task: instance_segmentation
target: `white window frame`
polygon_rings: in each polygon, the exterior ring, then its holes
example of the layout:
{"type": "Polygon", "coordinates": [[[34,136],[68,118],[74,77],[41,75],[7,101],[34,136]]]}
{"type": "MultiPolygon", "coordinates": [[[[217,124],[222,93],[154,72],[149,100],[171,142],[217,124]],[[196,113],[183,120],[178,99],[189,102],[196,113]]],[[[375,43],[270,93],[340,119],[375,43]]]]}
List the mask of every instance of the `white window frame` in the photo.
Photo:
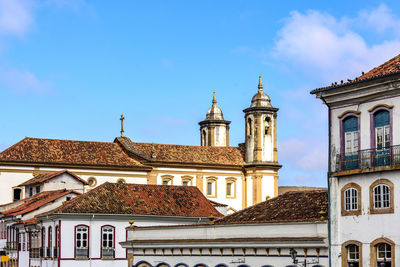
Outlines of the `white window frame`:
{"type": "Polygon", "coordinates": [[[391,194],[389,185],[384,184],[377,184],[373,189],[373,199],[374,209],[387,209],[391,207],[390,198],[390,194],[391,194]],[[386,192],[384,191],[387,190],[386,192]]]}
{"type": "Polygon", "coordinates": [[[350,187],[344,191],[344,207],[345,211],[357,211],[359,203],[358,202],[358,194],[359,194],[357,189],[353,187],[350,187]]]}

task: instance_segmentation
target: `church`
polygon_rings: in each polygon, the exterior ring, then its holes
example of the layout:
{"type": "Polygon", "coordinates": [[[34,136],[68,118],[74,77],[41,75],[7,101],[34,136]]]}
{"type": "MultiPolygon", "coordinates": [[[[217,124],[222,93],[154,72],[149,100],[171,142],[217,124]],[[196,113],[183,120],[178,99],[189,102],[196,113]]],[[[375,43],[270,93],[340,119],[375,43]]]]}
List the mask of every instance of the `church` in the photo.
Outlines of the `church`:
{"type": "Polygon", "coordinates": [[[270,98],[263,90],[262,80],[259,76],[258,90],[252,99],[249,107],[243,110],[245,119],[244,143],[234,146],[229,145],[229,126],[231,122],[224,119],[223,113],[219,107],[214,94],[211,107],[208,111],[204,120],[199,122],[201,146],[134,142],[124,134],[123,125],[124,116],[121,116],[121,136],[115,138],[113,142],[101,142],[66,140],[35,138],[27,137],[0,153],[0,185],[4,190],[0,197],[0,205],[28,197],[40,192],[41,188],[32,186],[27,192],[22,184],[33,177],[56,171],[68,170],[72,174],[77,175],[86,182],[83,191],[86,192],[106,182],[117,183],[152,184],[195,186],[211,201],[227,205],[228,213],[237,211],[278,195],[278,172],[281,167],[277,157],[277,127],[276,123],[278,108],[272,106],[270,98]]]}

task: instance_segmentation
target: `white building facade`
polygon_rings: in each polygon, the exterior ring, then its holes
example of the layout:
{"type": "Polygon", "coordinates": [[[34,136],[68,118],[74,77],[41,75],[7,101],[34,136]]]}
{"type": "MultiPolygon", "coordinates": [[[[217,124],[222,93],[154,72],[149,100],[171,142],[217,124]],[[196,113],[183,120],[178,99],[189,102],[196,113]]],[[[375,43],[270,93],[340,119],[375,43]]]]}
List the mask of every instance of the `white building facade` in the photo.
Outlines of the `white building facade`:
{"type": "Polygon", "coordinates": [[[331,266],[396,266],[396,255],[400,255],[400,233],[396,227],[400,222],[399,205],[400,201],[397,197],[400,192],[400,173],[399,169],[400,157],[400,73],[390,68],[400,60],[397,57],[356,79],[343,84],[318,89],[311,91],[329,107],[329,159],[330,221],[331,266]]]}
{"type": "Polygon", "coordinates": [[[326,216],[328,207],[326,190],[312,190],[307,192],[289,192],[246,209],[207,224],[197,225],[188,225],[145,227],[136,226],[127,228],[128,233],[126,242],[121,243],[127,250],[129,262],[128,267],[261,267],[270,267],[293,266],[294,262],[292,257],[295,250],[297,264],[309,266],[328,266],[328,240],[326,216]]]}

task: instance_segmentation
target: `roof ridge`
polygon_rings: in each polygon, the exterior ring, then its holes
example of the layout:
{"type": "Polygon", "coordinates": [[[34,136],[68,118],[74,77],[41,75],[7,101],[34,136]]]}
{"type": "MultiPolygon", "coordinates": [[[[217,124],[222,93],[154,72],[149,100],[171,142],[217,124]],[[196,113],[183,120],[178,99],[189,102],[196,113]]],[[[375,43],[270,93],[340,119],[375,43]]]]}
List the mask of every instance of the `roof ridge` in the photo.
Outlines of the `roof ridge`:
{"type": "Polygon", "coordinates": [[[92,143],[101,143],[114,144],[114,142],[104,141],[95,141],[81,140],[69,139],[51,138],[47,138],[31,137],[27,137],[23,139],[23,140],[27,138],[34,140],[46,140],[63,141],[79,142],[92,143]]]}
{"type": "Polygon", "coordinates": [[[153,145],[157,145],[174,146],[183,146],[196,147],[208,149],[211,148],[225,149],[226,148],[239,148],[239,146],[210,146],[192,145],[174,144],[165,144],[161,143],[145,142],[131,142],[134,144],[138,144],[153,145]]]}

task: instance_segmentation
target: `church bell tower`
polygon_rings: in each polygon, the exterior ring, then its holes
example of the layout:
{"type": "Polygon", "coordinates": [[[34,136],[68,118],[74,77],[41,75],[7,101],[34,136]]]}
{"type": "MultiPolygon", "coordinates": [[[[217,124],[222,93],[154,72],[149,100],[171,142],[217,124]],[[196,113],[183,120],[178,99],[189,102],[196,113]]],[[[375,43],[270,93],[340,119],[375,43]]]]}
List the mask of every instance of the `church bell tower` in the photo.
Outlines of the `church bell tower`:
{"type": "Polygon", "coordinates": [[[246,136],[245,141],[246,152],[245,159],[246,163],[278,163],[277,154],[276,121],[278,108],[272,106],[269,96],[263,92],[263,88],[261,76],[259,76],[258,92],[253,96],[250,107],[243,110],[245,114],[245,132],[246,136]]]}
{"type": "Polygon", "coordinates": [[[215,91],[213,94],[212,106],[207,112],[205,120],[199,122],[200,128],[201,146],[229,146],[229,124],[232,122],[224,120],[222,111],[217,105],[216,96],[215,98],[215,91]]]}

